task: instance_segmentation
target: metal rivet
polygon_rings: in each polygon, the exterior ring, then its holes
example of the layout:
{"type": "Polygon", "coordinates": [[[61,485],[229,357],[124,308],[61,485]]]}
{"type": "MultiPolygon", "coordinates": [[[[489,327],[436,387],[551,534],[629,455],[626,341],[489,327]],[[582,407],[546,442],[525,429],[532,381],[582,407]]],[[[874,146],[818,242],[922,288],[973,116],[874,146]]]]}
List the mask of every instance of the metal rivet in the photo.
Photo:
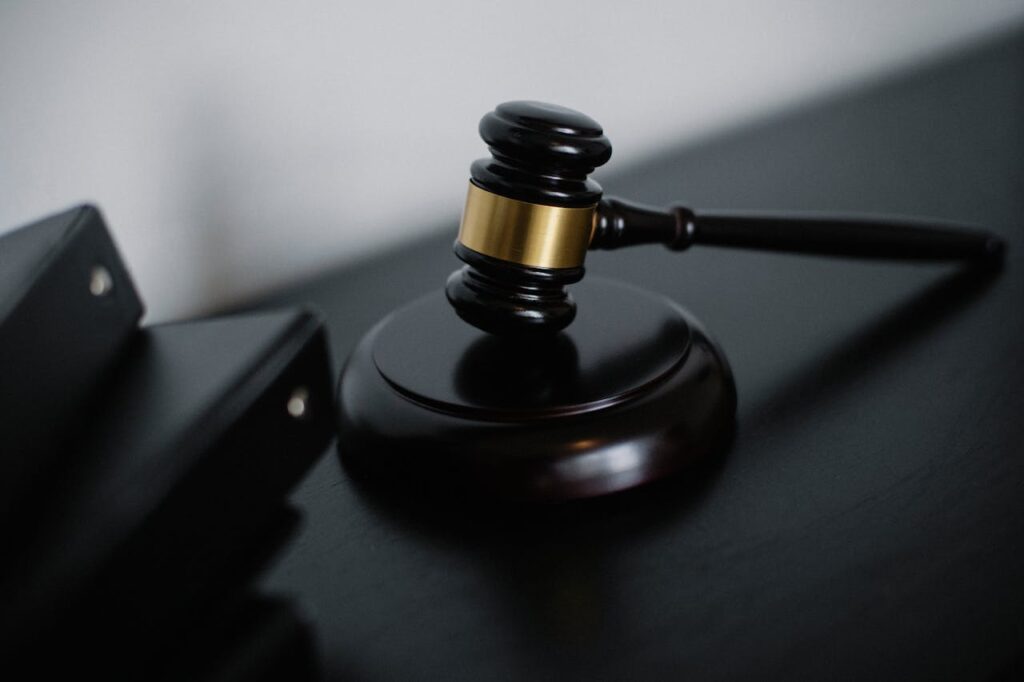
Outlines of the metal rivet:
{"type": "Polygon", "coordinates": [[[308,416],[309,404],[309,391],[304,387],[299,387],[293,390],[287,403],[287,410],[289,415],[294,418],[300,419],[308,416]]]}
{"type": "Polygon", "coordinates": [[[91,269],[89,284],[89,290],[91,294],[97,297],[101,297],[107,295],[113,288],[113,280],[109,271],[104,266],[96,266],[91,269]]]}

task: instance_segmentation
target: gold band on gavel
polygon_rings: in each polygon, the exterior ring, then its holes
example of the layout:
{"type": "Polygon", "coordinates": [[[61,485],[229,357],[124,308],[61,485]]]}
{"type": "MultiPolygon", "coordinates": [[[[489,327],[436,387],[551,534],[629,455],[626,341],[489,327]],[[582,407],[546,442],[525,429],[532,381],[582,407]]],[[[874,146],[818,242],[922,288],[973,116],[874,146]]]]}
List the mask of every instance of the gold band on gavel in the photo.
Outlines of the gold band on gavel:
{"type": "Polygon", "coordinates": [[[460,243],[476,252],[501,260],[539,268],[569,268],[582,266],[594,227],[595,206],[571,208],[534,204],[505,197],[480,188],[470,182],[469,189],[458,238],[460,243]]]}

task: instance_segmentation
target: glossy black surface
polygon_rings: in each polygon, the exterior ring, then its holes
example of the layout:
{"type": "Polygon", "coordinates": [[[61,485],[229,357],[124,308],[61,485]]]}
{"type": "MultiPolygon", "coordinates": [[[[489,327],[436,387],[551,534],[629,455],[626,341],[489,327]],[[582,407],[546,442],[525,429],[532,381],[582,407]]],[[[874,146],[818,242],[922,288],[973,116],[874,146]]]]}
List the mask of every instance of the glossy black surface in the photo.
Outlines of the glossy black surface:
{"type": "Polygon", "coordinates": [[[608,250],[641,244],[658,243],[678,251],[697,245],[719,246],[845,257],[931,261],[954,260],[977,261],[997,267],[1005,252],[1005,240],[988,231],[937,220],[825,214],[800,214],[766,211],[695,211],[679,205],[669,209],[654,208],[607,196],[600,202],[591,248],[608,250]]]}
{"type": "Polygon", "coordinates": [[[493,336],[466,325],[453,314],[440,292],[425,296],[381,321],[362,341],[343,370],[339,386],[339,454],[381,488],[402,483],[464,497],[498,497],[519,500],[563,500],[611,493],[653,481],[721,453],[734,425],[735,390],[727,363],[698,323],[667,299],[596,277],[577,289],[590,308],[570,329],[556,336],[528,341],[493,336]]]}
{"type": "Polygon", "coordinates": [[[533,341],[495,337],[461,323],[435,292],[391,315],[379,332],[373,352],[374,364],[385,379],[421,400],[457,413],[488,415],[493,412],[546,415],[580,411],[622,400],[673,370],[684,360],[690,348],[690,332],[681,314],[662,297],[599,278],[578,287],[576,295],[591,306],[571,328],[559,336],[533,341]],[[607,310],[617,311],[614,317],[603,313],[607,310]]]}
{"type": "MultiPolygon", "coordinates": [[[[491,158],[476,160],[471,167],[471,182],[492,193],[525,202],[567,207],[592,207],[601,197],[601,187],[587,176],[610,159],[612,149],[599,124],[584,114],[558,105],[529,101],[514,101],[501,104],[481,119],[478,131],[492,153],[491,158]]],[[[449,275],[446,286],[448,300],[463,320],[476,327],[494,334],[516,336],[549,336],[567,327],[576,315],[576,304],[564,287],[578,281],[584,276],[584,267],[560,268],[540,268],[505,262],[473,251],[455,240],[454,252],[467,265],[449,275]]]]}
{"type": "MultiPolygon", "coordinates": [[[[1024,457],[1024,361],[1024,251],[1021,226],[1024,201],[1024,33],[997,44],[700,142],[679,146],[667,140],[662,154],[600,178],[610,192],[658,206],[682,200],[694,206],[922,215],[986,225],[1009,241],[1003,272],[993,275],[934,265],[859,262],[711,248],[680,255],[655,246],[587,256],[588,273],[611,276],[669,296],[694,313],[723,345],[737,380],[739,399],[737,437],[727,456],[701,480],[670,482],[618,497],[513,514],[453,511],[358,486],[334,457],[323,458],[294,498],[309,521],[265,586],[298,594],[314,621],[329,676],[351,680],[463,679],[980,680],[1020,678],[1024,642],[1019,615],[1024,612],[1024,457]]],[[[436,288],[452,268],[449,248],[459,216],[452,215],[430,236],[380,257],[318,277],[267,302],[313,302],[325,313],[337,362],[346,359],[369,328],[394,309],[436,288]]]]}
{"type": "Polygon", "coordinates": [[[445,288],[446,297],[454,311],[467,323],[491,334],[514,337],[550,337],[571,324],[575,318],[577,309],[576,302],[566,287],[579,281],[584,275],[584,268],[536,268],[510,263],[486,256],[466,247],[456,239],[453,247],[454,253],[467,265],[449,275],[445,288]]]}
{"type": "Polygon", "coordinates": [[[479,134],[491,151],[492,157],[474,162],[471,167],[471,178],[474,183],[491,192],[522,201],[558,206],[581,207],[594,205],[601,196],[601,187],[587,176],[597,167],[607,162],[613,150],[599,123],[584,114],[558,105],[529,101],[514,101],[501,104],[480,120],[479,134]]]}

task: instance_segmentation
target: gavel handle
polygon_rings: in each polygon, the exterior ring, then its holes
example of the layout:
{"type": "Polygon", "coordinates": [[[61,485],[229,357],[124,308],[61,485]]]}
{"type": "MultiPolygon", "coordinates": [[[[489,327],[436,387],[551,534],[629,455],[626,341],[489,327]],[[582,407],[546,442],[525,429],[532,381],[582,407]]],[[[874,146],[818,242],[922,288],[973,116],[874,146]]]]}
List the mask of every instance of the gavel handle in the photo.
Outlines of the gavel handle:
{"type": "Polygon", "coordinates": [[[935,226],[926,222],[809,214],[799,215],[781,215],[694,211],[683,206],[662,210],[607,197],[598,204],[595,228],[590,245],[590,249],[613,249],[636,244],[661,243],[674,250],[682,250],[696,244],[860,258],[940,261],[951,260],[1000,261],[1005,250],[1005,241],[991,232],[955,225],[935,226]]]}

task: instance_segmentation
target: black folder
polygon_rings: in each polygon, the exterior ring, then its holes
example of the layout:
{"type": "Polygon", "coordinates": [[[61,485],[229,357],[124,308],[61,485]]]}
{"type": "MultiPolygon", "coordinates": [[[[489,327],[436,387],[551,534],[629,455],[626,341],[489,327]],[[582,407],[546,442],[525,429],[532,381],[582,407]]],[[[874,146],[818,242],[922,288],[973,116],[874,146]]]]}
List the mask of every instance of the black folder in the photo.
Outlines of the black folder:
{"type": "Polygon", "coordinates": [[[140,331],[96,401],[80,439],[65,454],[65,464],[25,519],[35,524],[30,543],[10,555],[0,586],[0,645],[17,659],[26,651],[39,661],[39,647],[53,645],[91,659],[95,670],[106,654],[130,656],[137,644],[202,616],[207,605],[250,579],[254,543],[273,522],[286,495],[327,446],[334,430],[330,364],[322,324],[314,314],[290,311],[157,325],[140,331]]]}
{"type": "Polygon", "coordinates": [[[90,206],[79,206],[0,236],[0,529],[9,529],[19,503],[33,493],[33,485],[62,453],[65,440],[80,423],[80,414],[134,333],[144,308],[98,210],[90,206]]]}

